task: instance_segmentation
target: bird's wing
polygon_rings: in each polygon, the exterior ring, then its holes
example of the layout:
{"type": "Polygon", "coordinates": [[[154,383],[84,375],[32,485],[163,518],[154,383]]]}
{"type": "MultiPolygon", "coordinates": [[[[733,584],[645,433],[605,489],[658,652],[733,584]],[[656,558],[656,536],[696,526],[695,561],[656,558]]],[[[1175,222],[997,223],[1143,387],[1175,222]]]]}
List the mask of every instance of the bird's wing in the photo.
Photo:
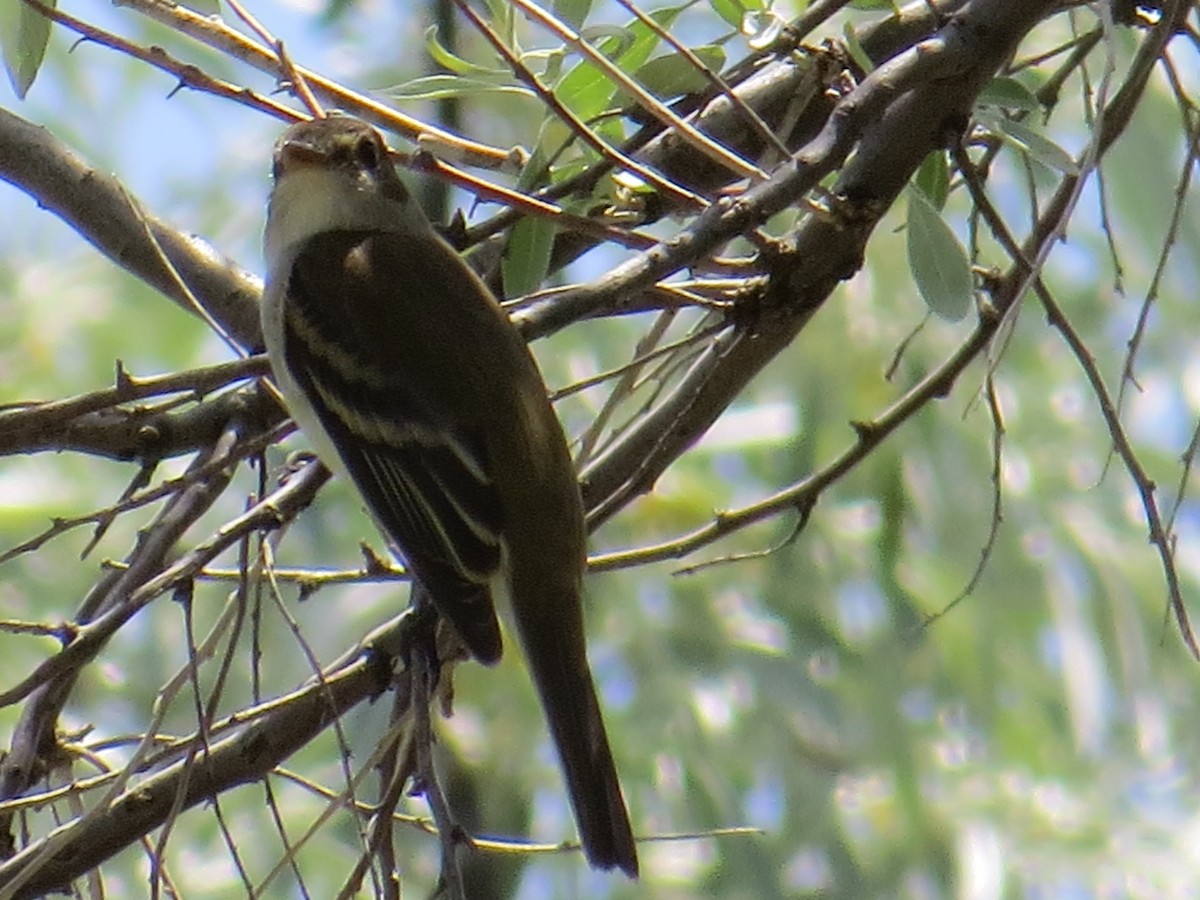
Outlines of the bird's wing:
{"type": "Polygon", "coordinates": [[[284,323],[284,345],[289,371],[309,400],[376,521],[401,552],[414,575],[429,589],[437,607],[453,622],[474,655],[487,662],[499,657],[500,639],[486,585],[500,565],[501,507],[484,462],[482,437],[465,421],[448,419],[411,386],[427,379],[407,377],[435,347],[415,352],[404,334],[387,334],[405,326],[393,296],[379,294],[405,290],[403,283],[382,285],[370,275],[362,233],[332,232],[313,238],[297,256],[288,277],[284,323]],[[377,333],[363,333],[362,322],[375,323],[377,333]]]}

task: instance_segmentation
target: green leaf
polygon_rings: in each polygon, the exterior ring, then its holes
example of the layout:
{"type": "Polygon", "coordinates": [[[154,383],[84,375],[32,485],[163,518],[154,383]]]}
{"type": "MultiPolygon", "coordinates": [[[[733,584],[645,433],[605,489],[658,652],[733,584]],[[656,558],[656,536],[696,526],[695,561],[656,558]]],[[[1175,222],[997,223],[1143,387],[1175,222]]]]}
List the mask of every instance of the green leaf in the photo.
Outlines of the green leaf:
{"type": "Polygon", "coordinates": [[[577,30],[581,27],[590,13],[592,5],[592,0],[554,0],[551,8],[554,15],[571,25],[571,27],[577,30]]]}
{"type": "Polygon", "coordinates": [[[1020,82],[1012,78],[1000,77],[994,79],[985,86],[976,99],[976,106],[987,106],[1028,112],[1040,109],[1041,105],[1034,94],[1020,82]]]}
{"type": "MultiPolygon", "coordinates": [[[[559,100],[587,121],[611,106],[619,89],[591,62],[582,59],[563,77],[556,89],[559,100]]],[[[633,20],[627,27],[589,28],[585,31],[595,44],[594,35],[607,34],[596,47],[599,51],[627,73],[635,71],[645,64],[660,42],[659,36],[639,21],[633,20]]],[[[661,27],[669,28],[684,9],[681,5],[653,11],[650,15],[661,27]]]]}
{"type": "Polygon", "coordinates": [[[434,75],[413,79],[389,90],[388,95],[394,98],[401,98],[409,100],[431,100],[455,97],[476,97],[486,94],[505,94],[529,97],[535,96],[532,91],[519,85],[501,84],[478,78],[473,79],[457,75],[434,75]]]}
{"type": "MultiPolygon", "coordinates": [[[[44,58],[51,29],[51,21],[22,0],[0,0],[0,46],[10,81],[17,96],[23,100],[35,79],[44,58]]],[[[44,0],[45,4],[52,8],[56,7],[56,0],[44,0]]]]}
{"type": "Polygon", "coordinates": [[[959,321],[970,311],[973,293],[973,279],[967,254],[961,243],[935,207],[920,189],[910,187],[908,191],[907,250],[910,267],[919,292],[931,311],[942,318],[951,321],[959,321]]]}
{"type": "Polygon", "coordinates": [[[1063,148],[1039,133],[1019,122],[1005,117],[996,117],[998,129],[1007,142],[1016,147],[1037,161],[1050,168],[1069,175],[1079,175],[1079,169],[1072,156],[1063,148]]]}
{"type": "MultiPolygon", "coordinates": [[[[510,232],[501,262],[501,273],[505,296],[510,298],[524,295],[538,289],[547,277],[556,230],[554,223],[546,218],[526,216],[519,220],[510,232]]],[[[523,168],[517,180],[517,190],[532,191],[545,182],[549,160],[546,149],[547,141],[554,142],[552,138],[548,138],[546,131],[560,126],[557,120],[551,119],[546,122],[530,159],[523,168]]]]}
{"type": "Polygon", "coordinates": [[[548,272],[556,229],[554,223],[545,218],[528,216],[522,219],[513,227],[503,256],[501,268],[505,295],[509,297],[521,296],[536,290],[540,287],[548,272]]]}
{"type": "Polygon", "coordinates": [[[735,29],[740,29],[744,10],[741,4],[735,0],[710,0],[709,4],[716,14],[735,29]]]}
{"type": "Polygon", "coordinates": [[[742,30],[744,20],[747,13],[761,11],[763,7],[763,0],[709,0],[709,5],[718,16],[738,31],[742,30]]]}
{"type": "Polygon", "coordinates": [[[942,150],[935,150],[926,156],[915,175],[914,180],[917,185],[939,211],[944,207],[949,188],[949,167],[946,152],[942,150]]]}
{"type": "Polygon", "coordinates": [[[599,23],[580,29],[580,37],[594,46],[599,45],[599,51],[609,58],[618,56],[626,51],[636,41],[636,36],[630,27],[613,24],[599,23]]]}
{"type": "Polygon", "coordinates": [[[511,77],[511,71],[507,69],[491,68],[480,66],[465,59],[447,48],[440,40],[436,26],[431,26],[426,31],[424,36],[427,51],[435,62],[450,72],[457,74],[482,74],[495,75],[502,72],[507,77],[511,77]]]}
{"type": "Polygon", "coordinates": [[[561,49],[549,51],[534,51],[527,54],[525,58],[526,64],[533,67],[534,62],[541,65],[540,76],[544,83],[554,83],[561,77],[563,66],[567,56],[566,52],[561,49]]]}
{"type": "Polygon", "coordinates": [[[854,61],[864,72],[869,73],[874,70],[875,65],[866,52],[859,41],[855,30],[848,22],[843,29],[843,37],[847,50],[854,61]]]}
{"type": "MultiPolygon", "coordinates": [[[[652,59],[637,70],[634,77],[643,87],[661,99],[667,99],[702,90],[708,86],[710,80],[687,58],[678,52],[652,59]]],[[[712,72],[718,72],[723,68],[726,56],[722,47],[709,45],[692,49],[694,53],[712,72]]],[[[628,97],[623,90],[621,96],[628,97]]]]}
{"type": "Polygon", "coordinates": [[[515,11],[515,7],[507,0],[485,0],[489,13],[489,20],[498,33],[506,36],[510,34],[513,26],[515,11]]]}

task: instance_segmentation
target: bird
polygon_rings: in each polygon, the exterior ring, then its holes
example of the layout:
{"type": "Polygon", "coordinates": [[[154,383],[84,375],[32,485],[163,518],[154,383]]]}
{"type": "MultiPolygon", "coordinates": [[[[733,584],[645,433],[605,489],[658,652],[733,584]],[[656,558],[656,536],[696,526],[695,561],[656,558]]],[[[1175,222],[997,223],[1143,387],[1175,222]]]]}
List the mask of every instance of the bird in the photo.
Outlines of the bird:
{"type": "Polygon", "coordinates": [[[566,438],[532,354],[488,287],[433,227],[397,172],[381,133],[353,116],[332,113],[290,125],[276,141],[264,242],[267,271],[260,317],[274,379],[294,420],[324,464],[354,484],[382,534],[477,661],[492,666],[504,649],[495,603],[506,601],[563,770],[585,857],[591,866],[639,876],[636,846],[587,657],[581,598],[587,538],[582,501],[566,438]]]}

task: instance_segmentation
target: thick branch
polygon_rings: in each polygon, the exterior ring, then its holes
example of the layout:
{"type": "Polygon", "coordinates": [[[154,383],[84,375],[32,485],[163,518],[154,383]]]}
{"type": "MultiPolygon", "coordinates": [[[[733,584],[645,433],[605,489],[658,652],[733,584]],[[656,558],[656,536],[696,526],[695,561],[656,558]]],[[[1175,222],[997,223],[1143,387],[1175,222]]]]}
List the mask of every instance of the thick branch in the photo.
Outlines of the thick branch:
{"type": "Polygon", "coordinates": [[[383,692],[391,680],[391,667],[373,654],[373,646],[396,646],[409,619],[403,615],[374,632],[316,679],[290,697],[273,704],[271,711],[230,735],[133,784],[106,807],[96,809],[24,848],[20,853],[0,866],[0,893],[21,885],[11,897],[34,898],[59,890],[162,825],[180,809],[189,809],[237,786],[258,781],[352,707],[383,692]]]}

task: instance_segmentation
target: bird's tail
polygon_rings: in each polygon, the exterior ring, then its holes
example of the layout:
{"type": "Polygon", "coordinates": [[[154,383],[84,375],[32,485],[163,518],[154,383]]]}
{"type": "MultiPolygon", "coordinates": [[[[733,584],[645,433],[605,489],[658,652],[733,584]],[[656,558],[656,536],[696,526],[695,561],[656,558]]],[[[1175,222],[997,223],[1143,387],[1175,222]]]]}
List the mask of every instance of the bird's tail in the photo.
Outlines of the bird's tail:
{"type": "Polygon", "coordinates": [[[521,603],[504,604],[514,615],[524,654],[561,763],[585,855],[591,866],[603,869],[619,868],[631,878],[637,878],[638,865],[635,841],[587,659],[578,584],[573,588],[559,584],[554,589],[551,577],[532,581],[520,578],[523,572],[516,572],[511,591],[523,590],[521,603]],[[562,602],[573,593],[573,602],[562,602]]]}
{"type": "Polygon", "coordinates": [[[592,866],[604,869],[619,868],[632,879],[638,876],[638,863],[635,842],[592,679],[588,670],[564,673],[562,678],[547,678],[531,662],[531,666],[541,677],[535,677],[555,745],[562,764],[585,855],[592,866]]]}

